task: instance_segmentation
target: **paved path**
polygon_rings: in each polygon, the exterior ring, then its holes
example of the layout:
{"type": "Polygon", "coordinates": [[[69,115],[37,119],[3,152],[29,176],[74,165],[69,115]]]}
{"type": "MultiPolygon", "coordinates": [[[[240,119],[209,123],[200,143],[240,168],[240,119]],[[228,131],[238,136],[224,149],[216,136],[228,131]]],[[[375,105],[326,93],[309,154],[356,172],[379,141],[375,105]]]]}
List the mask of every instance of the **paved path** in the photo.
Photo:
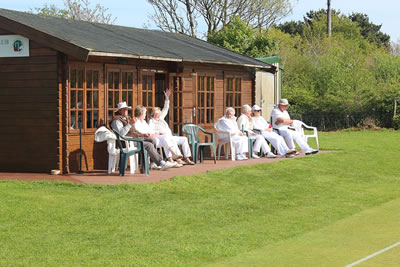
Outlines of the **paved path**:
{"type": "MultiPolygon", "coordinates": [[[[292,159],[278,158],[274,159],[260,158],[262,159],[254,159],[243,161],[232,161],[223,159],[217,160],[217,164],[214,164],[213,160],[206,160],[200,164],[189,166],[185,166],[181,168],[175,168],[164,171],[150,171],[150,177],[140,173],[130,174],[128,169],[124,177],[121,176],[116,172],[110,175],[104,170],[93,171],[82,174],[58,175],[52,175],[44,173],[8,173],[0,172],[0,180],[11,180],[34,181],[41,180],[60,181],[69,181],[74,183],[93,184],[107,184],[136,183],[157,182],[177,176],[186,176],[194,174],[203,173],[210,171],[228,168],[232,168],[236,166],[250,165],[254,164],[275,162],[283,160],[290,160],[292,159]]],[[[306,157],[303,153],[295,157],[297,158],[306,157]]],[[[321,151],[320,153],[333,152],[331,151],[321,151]]]]}

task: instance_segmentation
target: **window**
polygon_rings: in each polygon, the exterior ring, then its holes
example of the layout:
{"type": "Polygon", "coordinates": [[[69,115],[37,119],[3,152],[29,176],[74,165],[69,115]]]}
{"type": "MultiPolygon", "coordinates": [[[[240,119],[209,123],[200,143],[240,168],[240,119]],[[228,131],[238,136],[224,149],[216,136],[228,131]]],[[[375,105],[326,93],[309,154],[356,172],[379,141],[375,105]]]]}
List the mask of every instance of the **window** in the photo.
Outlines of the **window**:
{"type": "Polygon", "coordinates": [[[215,78],[208,76],[198,76],[197,85],[197,124],[212,124],[214,121],[214,106],[215,100],[214,102],[215,92],[215,78]]]}
{"type": "Polygon", "coordinates": [[[99,107],[99,70],[96,70],[84,68],[70,68],[70,78],[69,82],[70,88],[70,101],[69,105],[70,115],[70,121],[69,125],[71,130],[82,129],[95,129],[98,127],[99,107]]]}
{"type": "Polygon", "coordinates": [[[154,74],[143,74],[142,77],[142,105],[146,107],[148,115],[147,117],[148,119],[151,113],[151,109],[155,106],[155,96],[154,91],[155,87],[154,78],[154,74]]]}
{"type": "MultiPolygon", "coordinates": [[[[118,106],[118,103],[125,101],[128,106],[133,106],[135,102],[134,101],[134,72],[132,71],[120,69],[107,69],[107,98],[108,122],[111,121],[118,106]]],[[[130,110],[128,115],[132,116],[132,110],[130,110]]]]}
{"type": "Polygon", "coordinates": [[[240,111],[242,103],[242,82],[241,78],[235,78],[231,77],[226,79],[225,101],[225,107],[233,107],[235,110],[235,115],[238,116],[240,115],[240,111]]]}

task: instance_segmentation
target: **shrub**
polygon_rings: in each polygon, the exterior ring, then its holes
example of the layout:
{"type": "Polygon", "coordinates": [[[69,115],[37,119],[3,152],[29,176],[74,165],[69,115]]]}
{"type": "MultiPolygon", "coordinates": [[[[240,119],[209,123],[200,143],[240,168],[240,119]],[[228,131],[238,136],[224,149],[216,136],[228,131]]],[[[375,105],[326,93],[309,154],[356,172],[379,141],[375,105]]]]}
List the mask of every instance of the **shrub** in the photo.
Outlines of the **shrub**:
{"type": "Polygon", "coordinates": [[[395,130],[399,130],[400,128],[400,115],[397,115],[393,117],[393,127],[395,130]]]}

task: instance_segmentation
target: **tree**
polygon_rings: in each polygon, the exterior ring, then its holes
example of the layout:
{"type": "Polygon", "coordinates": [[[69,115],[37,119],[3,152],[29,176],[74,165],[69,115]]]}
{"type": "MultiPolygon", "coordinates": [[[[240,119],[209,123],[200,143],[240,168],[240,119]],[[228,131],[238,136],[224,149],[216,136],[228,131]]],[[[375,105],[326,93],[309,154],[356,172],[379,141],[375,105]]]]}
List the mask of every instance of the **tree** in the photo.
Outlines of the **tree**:
{"type": "Polygon", "coordinates": [[[238,16],[232,18],[231,23],[223,27],[221,30],[210,35],[209,36],[208,42],[213,43],[226,48],[232,51],[252,57],[264,57],[272,55],[272,51],[276,48],[276,44],[273,40],[269,38],[267,34],[258,31],[254,29],[241,20],[238,16]]]}
{"type": "Polygon", "coordinates": [[[85,21],[102,23],[109,24],[113,24],[116,19],[111,14],[107,13],[108,9],[98,4],[93,8],[90,7],[90,2],[87,0],[64,0],[64,9],[59,8],[52,4],[51,5],[45,4],[44,7],[31,9],[29,12],[42,15],[58,17],[76,20],[81,20],[85,21]]]}
{"type": "Polygon", "coordinates": [[[358,24],[361,29],[361,33],[364,37],[366,39],[372,43],[374,43],[379,47],[383,45],[386,47],[389,47],[390,41],[390,36],[380,31],[382,25],[376,25],[369,21],[369,19],[368,15],[360,13],[352,13],[349,17],[352,21],[358,24]]]}
{"type": "Polygon", "coordinates": [[[229,24],[234,17],[238,16],[250,26],[257,29],[268,28],[287,15],[291,12],[292,8],[290,0],[147,0],[153,6],[154,14],[150,17],[161,30],[181,33],[196,37],[198,35],[199,25],[207,25],[206,35],[207,37],[219,30],[224,26],[229,24]]]}

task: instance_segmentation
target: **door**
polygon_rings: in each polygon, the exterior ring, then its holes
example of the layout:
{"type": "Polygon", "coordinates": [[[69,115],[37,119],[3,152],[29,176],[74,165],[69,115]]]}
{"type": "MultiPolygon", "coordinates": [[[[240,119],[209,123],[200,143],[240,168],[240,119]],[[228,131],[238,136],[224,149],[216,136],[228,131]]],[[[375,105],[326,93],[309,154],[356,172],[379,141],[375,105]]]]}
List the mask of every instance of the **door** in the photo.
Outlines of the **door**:
{"type": "Polygon", "coordinates": [[[196,119],[196,110],[194,102],[195,96],[195,76],[190,73],[181,73],[177,74],[175,73],[170,75],[169,81],[170,89],[172,90],[171,95],[172,97],[170,107],[170,113],[172,116],[169,122],[170,127],[174,133],[181,135],[182,133],[182,125],[189,123],[195,123],[196,119]]]}

